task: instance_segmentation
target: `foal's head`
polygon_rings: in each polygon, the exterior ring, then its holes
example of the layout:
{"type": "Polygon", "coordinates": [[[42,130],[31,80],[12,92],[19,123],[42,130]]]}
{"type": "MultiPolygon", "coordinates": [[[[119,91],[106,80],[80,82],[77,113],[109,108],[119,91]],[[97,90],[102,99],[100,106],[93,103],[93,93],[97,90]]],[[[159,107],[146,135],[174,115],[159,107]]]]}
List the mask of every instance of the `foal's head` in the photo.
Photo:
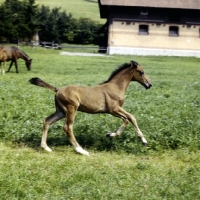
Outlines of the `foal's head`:
{"type": "Polygon", "coordinates": [[[130,66],[134,69],[133,78],[132,76],[132,81],[136,81],[140,83],[142,85],[147,89],[148,89],[152,86],[150,80],[144,72],[144,71],[140,65],[136,62],[135,61],[131,61],[130,65],[132,65],[130,66]]]}
{"type": "Polygon", "coordinates": [[[26,64],[27,70],[31,70],[32,59],[28,59],[27,61],[26,59],[26,64]]]}

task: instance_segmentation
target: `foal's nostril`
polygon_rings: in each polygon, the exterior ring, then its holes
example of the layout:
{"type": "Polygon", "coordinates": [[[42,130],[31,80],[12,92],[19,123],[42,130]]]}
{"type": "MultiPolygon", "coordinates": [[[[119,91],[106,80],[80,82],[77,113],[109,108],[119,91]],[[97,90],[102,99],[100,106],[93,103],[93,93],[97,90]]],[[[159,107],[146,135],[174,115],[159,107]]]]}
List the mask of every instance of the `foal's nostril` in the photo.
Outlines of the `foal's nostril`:
{"type": "Polygon", "coordinates": [[[150,84],[146,86],[146,89],[150,89],[152,86],[152,84],[150,84]]]}

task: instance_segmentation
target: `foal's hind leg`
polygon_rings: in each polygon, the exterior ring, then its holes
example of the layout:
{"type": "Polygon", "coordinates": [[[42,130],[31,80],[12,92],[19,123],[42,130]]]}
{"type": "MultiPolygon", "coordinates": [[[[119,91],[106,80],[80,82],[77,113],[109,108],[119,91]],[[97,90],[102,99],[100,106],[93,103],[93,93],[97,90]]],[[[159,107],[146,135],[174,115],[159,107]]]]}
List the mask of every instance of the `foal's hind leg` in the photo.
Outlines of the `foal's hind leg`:
{"type": "Polygon", "coordinates": [[[41,143],[41,147],[42,147],[46,150],[50,152],[52,151],[47,145],[46,140],[47,142],[47,136],[48,130],[50,126],[50,125],[59,120],[63,118],[64,118],[65,114],[64,116],[64,112],[63,112],[59,109],[57,109],[56,112],[45,119],[43,125],[43,131],[41,143]]]}
{"type": "Polygon", "coordinates": [[[4,60],[3,65],[0,63],[1,67],[1,72],[4,76],[5,74],[6,60],[5,62],[4,60]]]}
{"type": "Polygon", "coordinates": [[[84,155],[89,155],[89,153],[83,149],[82,148],[77,141],[73,133],[73,125],[76,112],[77,108],[72,105],[68,105],[67,107],[66,118],[65,123],[63,128],[67,135],[71,143],[74,147],[76,152],[81,154],[84,155]]]}
{"type": "Polygon", "coordinates": [[[3,75],[3,67],[1,63],[0,62],[1,72],[3,75]]]}

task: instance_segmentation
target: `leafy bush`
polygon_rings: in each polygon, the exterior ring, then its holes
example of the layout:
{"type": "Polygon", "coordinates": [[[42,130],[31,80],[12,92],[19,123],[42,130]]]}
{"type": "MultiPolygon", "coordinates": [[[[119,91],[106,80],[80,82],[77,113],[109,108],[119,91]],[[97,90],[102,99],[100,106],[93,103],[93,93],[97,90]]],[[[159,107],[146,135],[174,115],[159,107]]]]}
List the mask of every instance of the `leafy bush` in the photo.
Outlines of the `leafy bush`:
{"type": "Polygon", "coordinates": [[[99,36],[98,32],[102,25],[90,19],[85,18],[81,18],[77,20],[75,19],[73,20],[73,24],[69,27],[69,31],[65,34],[67,40],[65,41],[69,43],[80,44],[98,44],[98,40],[99,36]]]}

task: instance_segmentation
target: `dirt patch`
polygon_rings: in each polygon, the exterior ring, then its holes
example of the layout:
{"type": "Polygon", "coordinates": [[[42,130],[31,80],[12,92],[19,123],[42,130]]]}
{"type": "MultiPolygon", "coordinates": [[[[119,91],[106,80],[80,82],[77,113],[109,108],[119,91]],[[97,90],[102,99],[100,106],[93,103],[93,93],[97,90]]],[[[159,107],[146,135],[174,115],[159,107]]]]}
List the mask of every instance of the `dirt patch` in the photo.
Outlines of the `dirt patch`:
{"type": "Polygon", "coordinates": [[[76,56],[108,56],[106,54],[102,54],[92,53],[86,53],[72,52],[66,52],[64,51],[59,54],[61,55],[76,56]]]}

